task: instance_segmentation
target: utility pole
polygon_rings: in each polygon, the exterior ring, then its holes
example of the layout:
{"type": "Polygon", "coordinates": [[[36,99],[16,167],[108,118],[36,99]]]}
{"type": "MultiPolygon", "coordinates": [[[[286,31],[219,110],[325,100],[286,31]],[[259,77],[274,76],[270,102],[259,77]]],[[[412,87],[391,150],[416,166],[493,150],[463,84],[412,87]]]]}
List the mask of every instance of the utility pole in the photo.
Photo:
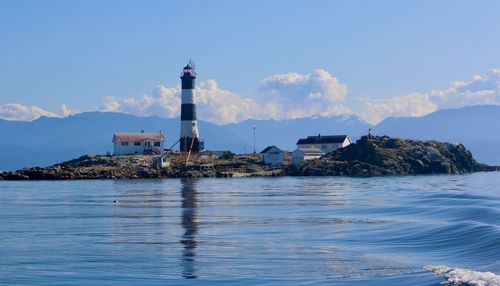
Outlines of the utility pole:
{"type": "Polygon", "coordinates": [[[256,154],[256,145],[255,141],[256,143],[255,139],[256,127],[254,123],[253,128],[253,146],[254,144],[253,148],[253,150],[254,148],[253,153],[256,154]]]}

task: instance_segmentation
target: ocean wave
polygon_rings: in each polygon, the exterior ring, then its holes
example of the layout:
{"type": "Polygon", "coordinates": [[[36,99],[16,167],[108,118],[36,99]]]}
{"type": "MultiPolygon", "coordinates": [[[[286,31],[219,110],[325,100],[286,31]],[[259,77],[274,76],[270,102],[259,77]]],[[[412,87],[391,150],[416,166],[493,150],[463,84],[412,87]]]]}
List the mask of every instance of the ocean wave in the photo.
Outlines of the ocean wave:
{"type": "Polygon", "coordinates": [[[500,275],[490,272],[484,272],[474,271],[466,269],[456,268],[450,268],[446,266],[438,265],[428,265],[423,267],[425,269],[439,275],[446,275],[446,280],[440,284],[464,285],[479,286],[500,286],[500,275]]]}

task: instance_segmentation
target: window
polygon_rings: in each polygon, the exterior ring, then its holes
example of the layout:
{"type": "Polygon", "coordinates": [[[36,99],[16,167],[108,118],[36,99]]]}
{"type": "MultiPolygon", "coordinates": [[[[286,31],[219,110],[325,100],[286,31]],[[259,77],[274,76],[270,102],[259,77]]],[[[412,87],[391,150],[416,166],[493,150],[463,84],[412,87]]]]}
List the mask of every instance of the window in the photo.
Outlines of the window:
{"type": "Polygon", "coordinates": [[[141,145],[140,142],[134,142],[134,146],[140,146],[141,145]]]}
{"type": "Polygon", "coordinates": [[[154,142],[154,146],[157,147],[161,146],[160,145],[160,142],[154,142]]]}
{"type": "Polygon", "coordinates": [[[151,146],[151,142],[146,142],[144,143],[146,147],[150,147],[151,146]]]}
{"type": "Polygon", "coordinates": [[[128,146],[128,142],[121,142],[121,145],[124,146],[128,146]]]}

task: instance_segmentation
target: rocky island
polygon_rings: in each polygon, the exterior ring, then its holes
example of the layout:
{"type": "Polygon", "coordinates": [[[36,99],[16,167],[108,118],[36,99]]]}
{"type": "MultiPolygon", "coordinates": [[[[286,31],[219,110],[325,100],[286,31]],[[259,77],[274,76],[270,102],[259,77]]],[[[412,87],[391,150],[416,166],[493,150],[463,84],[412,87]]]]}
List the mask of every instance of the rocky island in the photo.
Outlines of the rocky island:
{"type": "Polygon", "coordinates": [[[297,167],[291,174],[307,176],[371,176],[394,175],[437,174],[466,173],[484,171],[494,171],[500,168],[477,163],[472,154],[464,145],[433,141],[426,141],[406,140],[384,136],[362,136],[356,143],[334,151],[318,159],[297,167]]]}
{"type": "Polygon", "coordinates": [[[0,173],[0,179],[7,180],[69,180],[92,179],[149,179],[191,177],[237,177],[260,176],[372,176],[395,175],[438,174],[465,173],[483,171],[499,171],[500,167],[490,166],[476,162],[471,153],[461,144],[454,144],[435,141],[419,141],[369,135],[362,137],[355,143],[327,154],[318,159],[313,160],[297,165],[286,164],[278,166],[272,166],[261,164],[258,154],[236,155],[229,153],[221,157],[201,155],[194,155],[187,165],[179,154],[170,153],[171,163],[169,167],[161,167],[154,163],[154,156],[142,155],[115,156],[107,155],[88,155],[48,167],[25,168],[12,172],[0,173]]]}

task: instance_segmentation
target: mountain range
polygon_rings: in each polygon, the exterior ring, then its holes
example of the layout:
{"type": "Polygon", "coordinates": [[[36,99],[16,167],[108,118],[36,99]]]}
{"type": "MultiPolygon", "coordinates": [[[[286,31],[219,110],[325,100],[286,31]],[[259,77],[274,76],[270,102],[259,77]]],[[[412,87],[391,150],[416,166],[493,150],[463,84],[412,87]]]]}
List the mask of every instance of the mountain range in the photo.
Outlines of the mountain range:
{"type": "MultiPolygon", "coordinates": [[[[371,127],[373,134],[424,140],[435,140],[464,143],[480,162],[500,165],[500,106],[476,106],[458,109],[437,111],[426,116],[416,117],[387,118],[376,126],[370,125],[355,115],[345,115],[329,117],[313,117],[278,121],[274,120],[248,120],[238,123],[220,126],[204,121],[199,121],[200,136],[205,140],[205,147],[210,150],[229,150],[236,153],[253,152],[255,135],[255,148],[257,152],[269,145],[275,145],[285,150],[292,151],[298,138],[320,134],[347,134],[354,140],[367,132],[371,127]]],[[[0,170],[11,170],[31,166],[45,166],[87,154],[104,154],[112,151],[112,137],[114,132],[138,132],[142,130],[150,132],[161,131],[165,134],[167,149],[178,140],[180,123],[179,118],[139,117],[122,113],[86,112],[63,118],[53,118],[43,117],[30,122],[0,120],[0,170]]]]}

